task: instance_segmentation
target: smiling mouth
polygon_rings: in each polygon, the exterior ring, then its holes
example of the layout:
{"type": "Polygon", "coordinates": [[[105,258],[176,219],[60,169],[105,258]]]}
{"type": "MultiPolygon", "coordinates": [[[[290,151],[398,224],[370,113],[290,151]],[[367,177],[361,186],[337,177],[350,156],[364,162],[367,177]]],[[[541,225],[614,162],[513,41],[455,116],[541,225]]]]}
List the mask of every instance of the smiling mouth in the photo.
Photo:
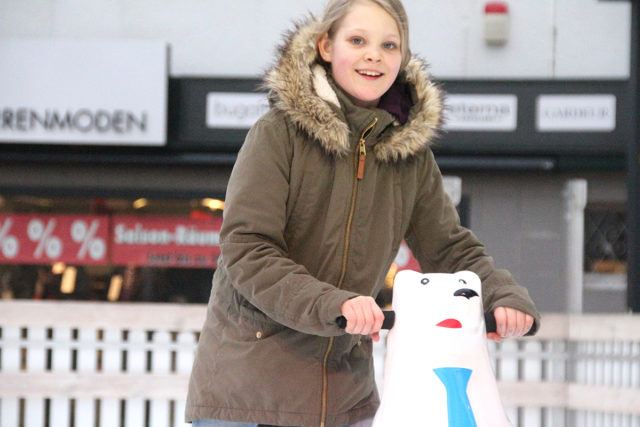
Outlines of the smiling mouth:
{"type": "Polygon", "coordinates": [[[384,74],[378,72],[365,70],[357,70],[358,74],[369,77],[380,77],[384,74]]]}
{"type": "Polygon", "coordinates": [[[450,318],[442,321],[436,325],[436,326],[448,328],[461,328],[462,326],[461,322],[456,319],[450,318]]]}

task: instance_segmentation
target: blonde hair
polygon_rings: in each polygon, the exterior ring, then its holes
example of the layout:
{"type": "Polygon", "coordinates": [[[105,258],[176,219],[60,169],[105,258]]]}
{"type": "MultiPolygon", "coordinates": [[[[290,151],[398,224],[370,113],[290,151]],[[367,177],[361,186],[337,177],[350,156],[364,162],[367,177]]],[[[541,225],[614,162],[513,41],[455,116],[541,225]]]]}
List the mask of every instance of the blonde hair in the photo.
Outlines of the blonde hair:
{"type": "Polygon", "coordinates": [[[368,1],[377,5],[384,9],[393,18],[397,25],[400,33],[402,59],[401,70],[407,65],[411,56],[409,45],[409,27],[408,18],[404,8],[400,0],[330,0],[326,6],[319,26],[320,30],[317,36],[318,40],[323,34],[327,33],[330,39],[332,39],[337,27],[354,4],[368,1]]]}

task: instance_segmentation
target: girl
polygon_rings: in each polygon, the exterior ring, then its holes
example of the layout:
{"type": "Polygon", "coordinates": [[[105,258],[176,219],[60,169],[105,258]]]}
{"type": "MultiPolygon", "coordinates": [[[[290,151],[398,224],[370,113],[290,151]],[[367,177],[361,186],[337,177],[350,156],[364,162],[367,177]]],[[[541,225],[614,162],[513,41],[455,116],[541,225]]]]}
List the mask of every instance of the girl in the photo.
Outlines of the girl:
{"type": "Polygon", "coordinates": [[[200,426],[254,426],[259,423],[283,426],[346,426],[373,417],[379,402],[375,385],[371,349],[382,322],[382,314],[374,299],[404,238],[425,272],[475,271],[483,281],[484,309],[495,310],[501,336],[516,336],[535,331],[540,318],[525,289],[516,284],[509,272],[495,269],[483,246],[470,231],[461,227],[455,209],[444,192],[441,176],[429,147],[441,123],[442,101],[422,62],[409,54],[407,17],[399,0],[330,0],[321,21],[312,18],[297,27],[280,50],[279,62],[265,77],[272,109],[249,131],[229,181],[221,236],[221,253],[190,382],[186,418],[200,426]],[[335,325],[340,314],[347,318],[346,331],[335,325]]]}

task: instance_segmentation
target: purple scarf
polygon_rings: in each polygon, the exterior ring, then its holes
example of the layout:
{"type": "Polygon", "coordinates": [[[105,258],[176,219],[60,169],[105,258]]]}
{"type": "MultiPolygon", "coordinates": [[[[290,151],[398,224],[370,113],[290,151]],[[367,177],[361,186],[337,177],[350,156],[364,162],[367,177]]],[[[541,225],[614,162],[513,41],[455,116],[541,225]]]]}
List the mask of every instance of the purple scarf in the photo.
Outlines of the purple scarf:
{"type": "Polygon", "coordinates": [[[409,112],[412,106],[411,97],[408,85],[396,81],[381,98],[377,107],[386,111],[395,116],[401,124],[405,124],[408,120],[409,112]]]}

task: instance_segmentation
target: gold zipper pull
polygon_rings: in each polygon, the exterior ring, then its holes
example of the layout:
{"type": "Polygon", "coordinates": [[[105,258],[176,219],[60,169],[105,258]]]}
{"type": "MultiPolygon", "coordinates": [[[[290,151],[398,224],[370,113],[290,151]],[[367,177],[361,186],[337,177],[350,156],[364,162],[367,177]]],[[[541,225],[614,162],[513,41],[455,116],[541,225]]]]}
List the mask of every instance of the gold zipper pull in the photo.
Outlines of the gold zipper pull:
{"type": "Polygon", "coordinates": [[[357,170],[357,179],[362,180],[364,176],[364,172],[366,156],[366,147],[365,142],[366,138],[372,130],[378,121],[376,116],[373,121],[363,132],[360,139],[359,144],[359,154],[357,170]]]}
{"type": "Polygon", "coordinates": [[[365,140],[361,138],[359,145],[359,158],[357,172],[357,179],[362,180],[364,176],[364,171],[366,156],[366,151],[365,140]]]}

